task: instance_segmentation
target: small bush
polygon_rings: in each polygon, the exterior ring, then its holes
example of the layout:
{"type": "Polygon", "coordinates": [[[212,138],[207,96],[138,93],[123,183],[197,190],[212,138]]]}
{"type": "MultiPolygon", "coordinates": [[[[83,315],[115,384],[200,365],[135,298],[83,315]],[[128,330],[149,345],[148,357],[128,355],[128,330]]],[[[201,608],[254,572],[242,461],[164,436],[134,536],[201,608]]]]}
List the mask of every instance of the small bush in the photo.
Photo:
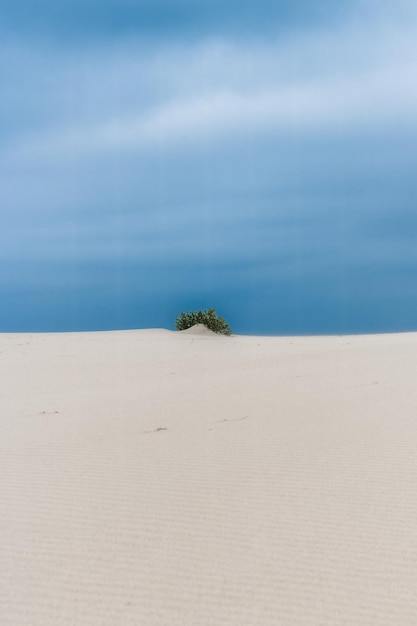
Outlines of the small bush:
{"type": "Polygon", "coordinates": [[[214,308],[208,308],[206,311],[182,312],[176,317],[175,325],[177,330],[185,330],[197,324],[202,324],[217,334],[230,335],[232,331],[226,321],[221,317],[217,315],[214,308]]]}

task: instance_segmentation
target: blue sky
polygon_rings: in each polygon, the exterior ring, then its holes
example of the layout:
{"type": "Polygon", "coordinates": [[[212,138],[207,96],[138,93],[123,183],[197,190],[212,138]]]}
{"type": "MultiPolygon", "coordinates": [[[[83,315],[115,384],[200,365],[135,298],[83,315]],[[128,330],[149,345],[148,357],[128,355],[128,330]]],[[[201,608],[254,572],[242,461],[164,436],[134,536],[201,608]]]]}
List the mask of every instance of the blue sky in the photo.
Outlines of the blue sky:
{"type": "Polygon", "coordinates": [[[417,176],[417,8],[414,2],[374,0],[312,1],[152,0],[4,1],[0,26],[0,120],[0,331],[72,330],[172,326],[179,310],[215,306],[237,333],[317,333],[372,332],[417,329],[417,176]]]}

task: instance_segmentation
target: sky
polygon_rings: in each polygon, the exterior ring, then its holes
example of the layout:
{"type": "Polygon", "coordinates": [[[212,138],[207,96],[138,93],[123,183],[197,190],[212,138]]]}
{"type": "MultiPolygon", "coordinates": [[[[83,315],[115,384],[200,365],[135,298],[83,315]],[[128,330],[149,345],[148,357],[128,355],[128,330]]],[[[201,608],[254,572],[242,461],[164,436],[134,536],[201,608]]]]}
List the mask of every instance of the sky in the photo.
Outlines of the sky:
{"type": "Polygon", "coordinates": [[[417,330],[417,6],[414,0],[257,0],[20,0],[3,0],[0,29],[0,332],[69,331],[161,327],[172,329],[179,311],[215,307],[237,334],[330,334],[417,330]]]}

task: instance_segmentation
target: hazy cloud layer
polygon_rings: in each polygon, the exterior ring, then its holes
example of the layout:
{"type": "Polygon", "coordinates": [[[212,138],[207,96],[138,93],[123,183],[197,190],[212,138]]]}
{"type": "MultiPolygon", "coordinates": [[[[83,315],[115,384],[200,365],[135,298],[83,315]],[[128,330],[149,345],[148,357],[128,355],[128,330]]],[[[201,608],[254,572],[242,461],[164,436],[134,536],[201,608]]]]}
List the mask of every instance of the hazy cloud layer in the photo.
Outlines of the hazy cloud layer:
{"type": "Polygon", "coordinates": [[[154,302],[164,326],[181,301],[194,306],[223,305],[240,329],[261,332],[369,329],[410,327],[417,318],[417,299],[410,288],[417,266],[415,249],[417,184],[415,178],[417,119],[417,12],[411,3],[353,3],[311,3],[306,14],[305,3],[267,2],[236,6],[233,2],[167,3],[93,2],[56,5],[45,2],[6,3],[0,58],[2,86],[0,148],[0,198],[3,226],[0,232],[0,293],[7,304],[0,318],[0,327],[28,327],[27,307],[34,307],[38,327],[94,327],[94,302],[101,303],[97,326],[149,325],[154,302]],[[263,328],[255,328],[261,310],[269,310],[263,328]],[[396,293],[397,308],[390,304],[389,293],[396,293]],[[75,33],[82,33],[79,46],[73,46],[75,33]]]}

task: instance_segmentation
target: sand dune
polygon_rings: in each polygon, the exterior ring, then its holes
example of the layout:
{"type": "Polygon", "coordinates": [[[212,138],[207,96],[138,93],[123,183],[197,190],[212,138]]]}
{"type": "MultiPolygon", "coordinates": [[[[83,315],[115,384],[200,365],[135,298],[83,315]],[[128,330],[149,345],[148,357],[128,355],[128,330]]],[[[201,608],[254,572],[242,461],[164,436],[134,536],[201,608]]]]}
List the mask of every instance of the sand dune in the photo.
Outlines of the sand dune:
{"type": "Polygon", "coordinates": [[[65,334],[0,334],[0,500],[0,625],[5,626],[275,626],[416,626],[417,618],[417,334],[329,337],[221,337],[207,333],[148,330],[65,334]]]}

